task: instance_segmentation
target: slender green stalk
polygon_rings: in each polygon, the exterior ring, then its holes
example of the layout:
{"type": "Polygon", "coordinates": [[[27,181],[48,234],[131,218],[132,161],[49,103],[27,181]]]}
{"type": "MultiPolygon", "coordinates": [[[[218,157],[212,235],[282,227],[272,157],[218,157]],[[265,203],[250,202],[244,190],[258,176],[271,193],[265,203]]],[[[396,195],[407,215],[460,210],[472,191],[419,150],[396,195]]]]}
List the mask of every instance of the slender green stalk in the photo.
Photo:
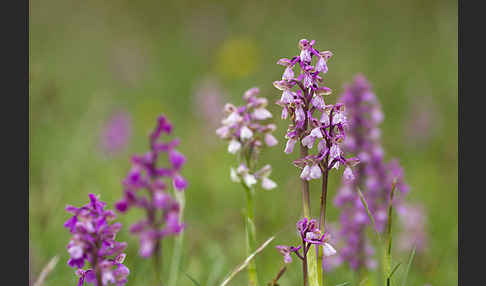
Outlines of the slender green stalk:
{"type": "MultiPolygon", "coordinates": [[[[245,188],[247,205],[245,216],[246,215],[245,221],[246,219],[245,227],[247,239],[246,241],[247,243],[246,247],[247,251],[247,256],[251,255],[251,253],[255,250],[256,246],[256,233],[254,221],[254,206],[253,201],[254,189],[250,188],[243,184],[245,188]]],[[[258,278],[257,273],[256,264],[255,260],[251,260],[248,265],[249,285],[254,286],[258,286],[258,278]]]]}
{"type": "Polygon", "coordinates": [[[325,230],[326,209],[327,200],[328,180],[328,171],[326,167],[324,174],[323,172],[323,176],[322,183],[320,206],[320,217],[319,226],[320,230],[324,232],[325,230]]]}
{"type": "MultiPolygon", "coordinates": [[[[169,282],[168,286],[177,286],[177,281],[178,275],[183,242],[183,236],[184,232],[182,231],[175,239],[174,243],[174,247],[171,264],[169,282]]],[[[185,202],[185,197],[184,192],[176,191],[175,194],[176,199],[180,206],[180,210],[179,223],[181,223],[183,219],[184,210],[185,202]]]]}
{"type": "Polygon", "coordinates": [[[386,284],[388,286],[390,286],[391,280],[391,260],[392,238],[392,219],[393,203],[394,191],[395,193],[396,180],[394,180],[392,185],[392,189],[390,195],[390,199],[388,211],[388,217],[386,229],[385,246],[386,247],[385,252],[384,262],[383,264],[384,268],[384,272],[386,284]]]}
{"type": "MultiPolygon", "coordinates": [[[[325,228],[326,210],[327,202],[328,180],[328,171],[327,167],[324,167],[322,182],[321,192],[320,207],[320,212],[319,229],[323,232],[325,232],[325,228]]],[[[317,264],[318,279],[319,285],[324,286],[325,283],[324,278],[324,272],[322,268],[322,264],[324,257],[322,248],[318,248],[317,255],[317,264]]]]}
{"type": "Polygon", "coordinates": [[[285,266],[287,265],[283,265],[274,279],[269,283],[268,282],[268,286],[278,286],[278,281],[285,272],[287,267],[285,266]]]}
{"type": "Polygon", "coordinates": [[[409,258],[405,272],[402,277],[402,286],[406,286],[407,285],[407,281],[410,269],[415,255],[416,248],[415,244],[409,257],[409,258]]]}
{"type": "Polygon", "coordinates": [[[322,265],[324,257],[323,255],[323,251],[322,247],[319,247],[317,251],[317,266],[318,284],[320,285],[324,285],[324,271],[322,265]]]}
{"type": "Polygon", "coordinates": [[[306,244],[302,243],[303,255],[302,267],[303,279],[303,284],[304,286],[308,286],[308,263],[307,254],[305,250],[305,245],[306,244]]]}
{"type": "Polygon", "coordinates": [[[387,274],[383,271],[384,269],[383,264],[384,266],[384,260],[385,246],[384,248],[385,243],[383,237],[378,233],[374,218],[370,211],[366,200],[364,196],[359,188],[357,188],[357,191],[360,198],[361,202],[364,207],[369,218],[371,222],[372,228],[375,234],[375,243],[380,247],[376,248],[378,249],[378,257],[382,257],[382,259],[380,259],[380,266],[378,272],[380,279],[378,280],[379,282],[380,280],[379,285],[384,281],[380,278],[387,274]]]}
{"type": "Polygon", "coordinates": [[[312,245],[309,250],[307,257],[308,269],[309,282],[309,286],[319,286],[319,281],[318,277],[319,277],[318,273],[318,269],[320,268],[318,264],[317,253],[316,249],[314,245],[312,245]]]}
{"type": "MultiPolygon", "coordinates": [[[[95,269],[96,279],[98,285],[103,285],[101,284],[102,282],[101,271],[98,264],[98,256],[96,256],[95,255],[94,260],[92,264],[92,267],[95,269]]],[[[100,242],[98,239],[95,244],[96,249],[95,253],[98,253],[98,251],[100,248],[100,242]]]]}
{"type": "Polygon", "coordinates": [[[162,285],[161,276],[161,266],[162,262],[161,249],[161,245],[160,241],[157,241],[157,242],[154,249],[153,264],[154,268],[155,280],[155,285],[160,286],[162,285]]]}
{"type": "MultiPolygon", "coordinates": [[[[317,259],[315,251],[311,248],[307,256],[304,257],[303,266],[303,276],[304,286],[310,285],[311,286],[318,286],[318,282],[317,277],[318,277],[317,268],[317,259]]],[[[310,219],[311,217],[310,199],[309,186],[309,181],[302,179],[302,195],[303,213],[304,217],[310,219]]],[[[308,155],[308,148],[301,143],[300,144],[300,154],[302,158],[308,155]]]]}

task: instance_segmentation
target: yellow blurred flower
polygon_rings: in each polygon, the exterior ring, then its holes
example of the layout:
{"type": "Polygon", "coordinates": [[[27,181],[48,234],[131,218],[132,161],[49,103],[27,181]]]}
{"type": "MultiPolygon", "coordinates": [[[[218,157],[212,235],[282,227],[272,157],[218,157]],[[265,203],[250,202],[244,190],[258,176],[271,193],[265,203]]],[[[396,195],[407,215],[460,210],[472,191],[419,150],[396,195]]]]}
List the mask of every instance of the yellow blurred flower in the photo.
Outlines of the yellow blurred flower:
{"type": "Polygon", "coordinates": [[[239,38],[227,39],[220,48],[217,54],[216,68],[221,75],[227,77],[244,77],[255,71],[258,61],[258,50],[253,40],[246,37],[241,37],[239,38]]]}

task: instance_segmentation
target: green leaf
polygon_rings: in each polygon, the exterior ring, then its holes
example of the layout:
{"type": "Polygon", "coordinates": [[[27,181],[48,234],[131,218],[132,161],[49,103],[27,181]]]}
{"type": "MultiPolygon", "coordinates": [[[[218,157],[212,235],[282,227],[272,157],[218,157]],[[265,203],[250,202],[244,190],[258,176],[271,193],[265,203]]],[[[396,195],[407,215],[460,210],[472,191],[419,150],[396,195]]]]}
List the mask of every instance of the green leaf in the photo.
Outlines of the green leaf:
{"type": "Polygon", "coordinates": [[[365,208],[365,209],[370,220],[373,226],[375,233],[379,240],[381,240],[381,237],[377,230],[377,228],[373,216],[369,210],[369,209],[368,205],[364,196],[359,188],[357,188],[358,193],[360,197],[361,202],[365,208]]]}
{"type": "Polygon", "coordinates": [[[391,284],[390,277],[390,273],[392,272],[391,267],[392,261],[391,257],[392,243],[392,229],[393,207],[393,200],[397,179],[396,181],[396,177],[393,181],[390,196],[390,198],[388,210],[388,216],[386,228],[386,234],[383,238],[387,244],[387,248],[385,251],[385,255],[383,263],[385,275],[389,276],[385,276],[386,284],[389,285],[391,284]]]}
{"type": "Polygon", "coordinates": [[[341,284],[335,285],[338,286],[343,286],[351,284],[349,283],[351,282],[346,282],[341,284]]]}
{"type": "Polygon", "coordinates": [[[415,254],[416,247],[414,246],[411,252],[408,262],[407,267],[403,276],[402,281],[402,286],[406,286],[407,284],[407,280],[412,263],[414,258],[415,254]]]}
{"type": "Polygon", "coordinates": [[[312,249],[317,246],[312,245],[307,255],[308,273],[308,285],[311,286],[319,286],[318,275],[317,255],[315,249],[312,249]]]}
{"type": "Polygon", "coordinates": [[[393,275],[399,267],[401,265],[400,261],[399,263],[397,263],[390,273],[388,277],[390,279],[391,279],[393,275]]]}
{"type": "Polygon", "coordinates": [[[195,279],[185,272],[183,272],[186,276],[187,277],[192,281],[194,285],[199,286],[201,286],[200,283],[198,283],[195,279]]]}

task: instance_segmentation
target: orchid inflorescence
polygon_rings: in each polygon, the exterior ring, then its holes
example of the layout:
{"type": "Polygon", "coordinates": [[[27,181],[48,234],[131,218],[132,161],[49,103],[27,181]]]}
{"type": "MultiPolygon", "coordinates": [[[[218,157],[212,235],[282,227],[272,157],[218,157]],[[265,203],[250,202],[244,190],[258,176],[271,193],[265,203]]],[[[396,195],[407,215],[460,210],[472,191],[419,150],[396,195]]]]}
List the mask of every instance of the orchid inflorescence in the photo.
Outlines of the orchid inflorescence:
{"type": "Polygon", "coordinates": [[[283,58],[277,63],[286,67],[281,80],[273,82],[274,86],[282,91],[282,95],[277,104],[282,107],[282,119],[290,118],[291,122],[286,133],[287,142],[284,153],[292,153],[296,143],[300,141],[301,145],[310,150],[315,144],[317,148],[317,154],[306,155],[294,161],[295,165],[302,169],[301,178],[307,180],[321,178],[322,173],[333,168],[338,169],[341,164],[347,166],[344,176],[349,179],[353,178],[351,167],[355,166],[358,162],[356,158],[345,158],[340,146],[345,137],[345,129],[348,125],[344,110],[344,105],[339,103],[333,105],[325,103],[323,96],[331,94],[331,89],[325,86],[319,86],[323,79],[320,74],[324,74],[328,72],[327,61],[333,56],[329,50],[320,52],[313,47],[315,41],[310,41],[303,39],[298,43],[301,50],[300,56],[296,56],[291,59],[283,58]],[[296,78],[294,70],[295,67],[300,67],[300,73],[296,78]],[[317,58],[315,65],[311,65],[313,56],[317,58]],[[314,114],[320,112],[320,116],[314,114]],[[299,87],[296,91],[294,87],[299,87]]]}
{"type": "Polygon", "coordinates": [[[64,226],[69,229],[72,236],[67,246],[70,257],[68,261],[68,265],[77,269],[76,273],[79,278],[78,286],[83,285],[85,281],[99,286],[111,283],[121,286],[126,284],[129,271],[123,263],[126,255],[123,252],[127,245],[126,243],[115,241],[116,235],[122,226],[121,223],[114,223],[110,224],[116,217],[115,213],[111,210],[105,210],[106,203],[99,200],[99,198],[93,194],[89,194],[90,202],[79,208],[69,205],[65,209],[74,215],[65,222],[64,226]],[[90,267],[83,269],[87,261],[90,263],[90,267]]]}
{"type": "Polygon", "coordinates": [[[255,171],[258,156],[264,144],[270,147],[274,146],[279,143],[272,133],[276,129],[276,125],[272,123],[263,123],[273,115],[266,109],[268,102],[266,98],[258,97],[259,89],[255,87],[245,91],[243,98],[247,103],[242,106],[236,106],[228,102],[224,108],[225,117],[221,122],[223,126],[216,130],[217,135],[224,140],[229,140],[228,152],[232,154],[237,154],[240,164],[237,168],[230,168],[230,176],[233,181],[238,183],[242,180],[246,186],[251,187],[260,181],[262,188],[269,190],[277,186],[275,182],[269,178],[271,171],[271,166],[267,164],[257,171],[255,171]]]}
{"type": "Polygon", "coordinates": [[[139,254],[143,257],[149,257],[160,249],[160,244],[162,239],[170,235],[177,235],[183,230],[184,226],[179,220],[180,212],[180,206],[176,199],[174,199],[168,191],[169,188],[165,181],[169,180],[176,191],[183,191],[187,186],[187,182],[180,173],[182,167],[186,161],[185,157],[175,149],[179,144],[179,140],[175,139],[165,142],[158,142],[162,134],[170,134],[172,130],[172,126],[164,116],[159,116],[156,127],[150,135],[150,151],[143,155],[136,155],[132,157],[132,167],[127,176],[123,181],[125,189],[123,199],[116,204],[116,209],[120,212],[125,213],[130,207],[136,207],[144,209],[147,215],[146,218],[139,221],[131,226],[130,231],[138,235],[140,239],[140,247],[139,254]],[[170,167],[159,167],[157,164],[161,153],[167,153],[170,163],[170,167]]]}
{"type": "MultiPolygon", "coordinates": [[[[341,148],[341,144],[346,138],[346,130],[348,126],[348,121],[345,114],[345,107],[342,103],[326,104],[323,96],[331,94],[331,89],[322,85],[324,75],[328,70],[327,63],[333,54],[329,51],[318,51],[314,46],[315,40],[310,41],[303,39],[299,41],[300,54],[290,59],[282,58],[276,63],[286,67],[281,80],[274,81],[273,85],[282,92],[281,98],[276,103],[282,107],[281,119],[289,118],[291,122],[288,127],[285,137],[287,141],[284,152],[288,154],[292,153],[298,141],[300,146],[300,158],[294,160],[293,164],[302,170],[300,176],[302,183],[302,198],[304,219],[306,220],[311,217],[309,182],[310,180],[322,178],[322,189],[318,227],[314,229],[316,224],[315,220],[311,220],[309,228],[311,231],[303,237],[303,255],[299,255],[298,248],[279,247],[280,252],[295,252],[303,261],[303,271],[304,285],[308,285],[308,267],[313,267],[309,277],[313,286],[319,279],[316,270],[319,263],[325,265],[323,257],[337,253],[325,240],[329,235],[318,236],[325,226],[326,202],[329,170],[338,169],[341,165],[346,166],[342,177],[349,181],[355,180],[352,168],[358,164],[359,160],[355,157],[346,157],[341,148]],[[307,260],[307,252],[313,244],[316,244],[316,259],[307,260]],[[323,254],[319,256],[319,245],[323,245],[323,254]],[[295,69],[300,69],[300,74],[296,76],[295,69]],[[317,152],[312,152],[313,146],[317,146],[317,152]]],[[[289,255],[285,259],[289,261],[289,255]]],[[[299,223],[303,223],[302,219],[299,223]]]]}
{"type": "MultiPolygon", "coordinates": [[[[408,192],[408,187],[403,180],[403,171],[396,160],[385,163],[383,149],[381,145],[379,125],[384,118],[380,105],[367,80],[361,75],[357,75],[352,84],[345,86],[345,90],[340,99],[347,107],[347,115],[350,124],[343,148],[347,152],[356,154],[361,162],[355,173],[356,180],[343,180],[333,203],[341,210],[340,221],[341,225],[340,238],[345,241],[345,245],[340,252],[341,259],[348,262],[352,269],[358,269],[363,267],[372,268],[377,264],[372,257],[374,250],[366,237],[365,230],[370,223],[367,213],[361,202],[356,189],[360,188],[366,197],[369,209],[375,220],[379,233],[384,230],[388,218],[387,211],[393,179],[397,180],[397,189],[404,193],[408,192]]],[[[398,205],[401,198],[396,198],[393,204],[398,205]]]]}

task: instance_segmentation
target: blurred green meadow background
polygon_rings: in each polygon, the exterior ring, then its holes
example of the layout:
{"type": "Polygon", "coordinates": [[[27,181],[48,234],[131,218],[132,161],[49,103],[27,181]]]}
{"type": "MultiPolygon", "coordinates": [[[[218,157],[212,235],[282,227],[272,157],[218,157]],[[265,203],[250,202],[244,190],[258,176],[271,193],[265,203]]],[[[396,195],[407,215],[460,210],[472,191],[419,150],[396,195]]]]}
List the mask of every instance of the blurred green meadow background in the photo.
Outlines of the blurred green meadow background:
{"type": "MultiPolygon", "coordinates": [[[[264,152],[260,162],[273,164],[272,178],[280,185],[272,191],[258,190],[256,197],[256,224],[259,243],[278,232],[277,239],[257,257],[260,281],[267,283],[277,274],[283,260],[274,245],[295,243],[297,239],[294,228],[301,212],[299,172],[291,163],[298,154],[284,155],[286,121],[279,120],[280,108],[274,103],[282,94],[271,83],[280,78],[284,68],[275,64],[279,58],[298,55],[298,39],[316,39],[316,48],[334,52],[324,83],[334,90],[329,100],[333,102],[358,72],[367,77],[382,105],[385,119],[381,126],[386,159],[397,157],[405,170],[405,178],[411,188],[407,201],[423,204],[426,212],[427,249],[416,256],[409,278],[409,285],[457,285],[457,191],[458,187],[457,102],[458,98],[457,1],[400,1],[394,0],[364,1],[198,1],[190,0],[158,1],[30,0],[29,106],[30,140],[29,187],[29,220],[30,276],[33,281],[47,262],[57,254],[61,259],[48,277],[45,285],[73,285],[77,282],[73,269],[67,266],[69,232],[62,226],[69,214],[64,210],[65,204],[84,205],[90,192],[99,194],[111,209],[122,194],[122,179],[130,169],[130,155],[148,150],[147,135],[155,125],[157,115],[165,114],[174,125],[174,135],[182,140],[179,150],[189,158],[182,172],[189,182],[186,196],[184,246],[178,285],[193,285],[184,272],[204,285],[217,285],[245,256],[245,239],[242,213],[245,203],[243,189],[230,181],[229,168],[236,165],[234,156],[227,153],[227,144],[214,135],[221,116],[219,109],[226,101],[241,104],[243,91],[256,85],[267,99],[278,128],[275,134],[280,144],[264,152]],[[131,135],[118,152],[107,153],[101,144],[103,128],[114,114],[124,111],[131,123],[131,135]]],[[[126,262],[131,271],[128,285],[149,285],[152,278],[152,262],[138,257],[138,240],[127,229],[143,213],[132,211],[118,219],[125,225],[117,237],[129,243],[126,262]]],[[[327,275],[328,286],[354,280],[353,274],[345,265],[327,275]]],[[[280,285],[301,285],[300,264],[293,262],[280,281],[280,285]]],[[[314,217],[319,203],[318,182],[312,182],[311,191],[314,217]]],[[[335,196],[340,174],[333,173],[330,179],[330,198],[335,196]]],[[[164,241],[164,262],[170,260],[172,240],[164,241]]],[[[247,273],[240,273],[231,285],[246,285],[247,273]]],[[[409,253],[395,250],[394,259],[405,263],[409,253]]],[[[328,216],[330,221],[338,222],[338,211],[331,204],[328,216]]],[[[166,262],[162,273],[167,277],[170,270],[166,262]]]]}

